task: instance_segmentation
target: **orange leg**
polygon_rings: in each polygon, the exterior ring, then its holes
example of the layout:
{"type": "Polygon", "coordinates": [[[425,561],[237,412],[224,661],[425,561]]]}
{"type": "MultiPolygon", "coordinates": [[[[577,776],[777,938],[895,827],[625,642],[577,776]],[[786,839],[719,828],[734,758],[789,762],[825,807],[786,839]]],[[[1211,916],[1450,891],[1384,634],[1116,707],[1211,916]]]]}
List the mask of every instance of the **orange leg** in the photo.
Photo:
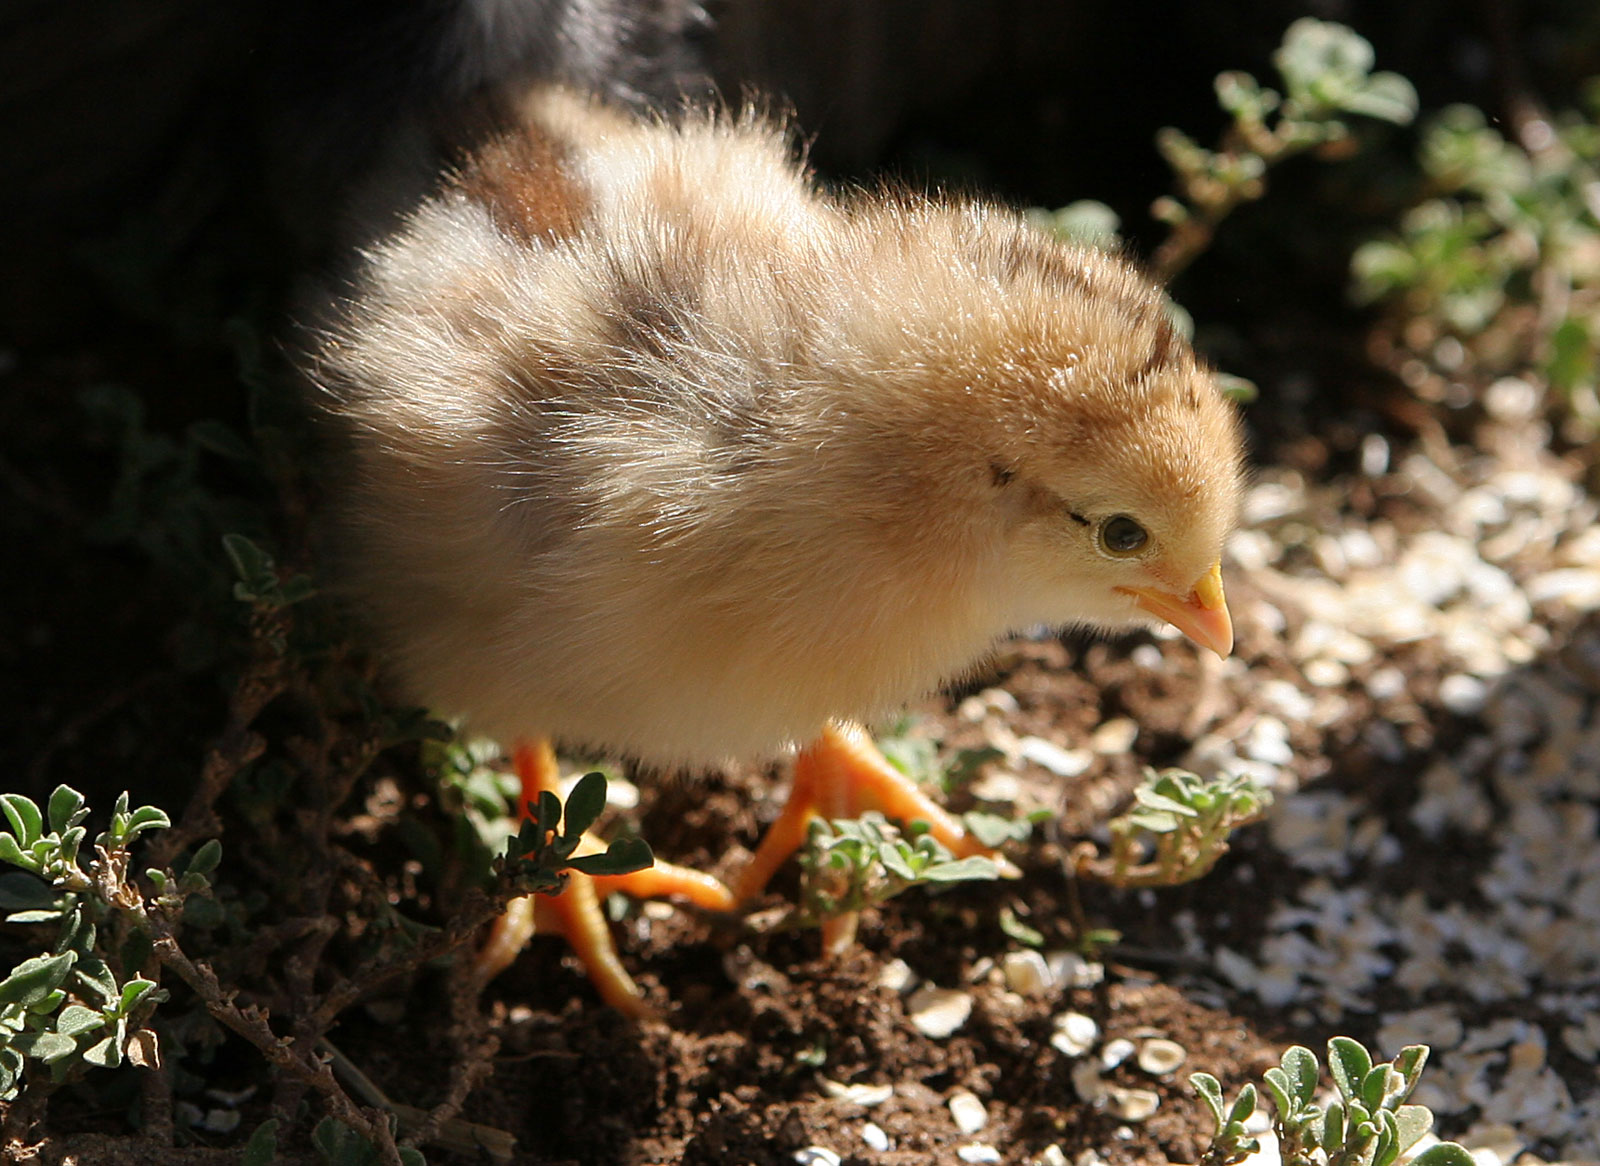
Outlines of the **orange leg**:
{"type": "MultiPolygon", "coordinates": [[[[885,759],[864,729],[856,725],[836,722],[825,727],[820,737],[797,756],[790,798],[736,883],[735,896],[743,904],[759,896],[776,870],[807,841],[809,823],[816,818],[855,818],[873,809],[902,824],[918,820],[928,823],[931,835],[959,858],[977,855],[996,857],[994,852],[968,835],[958,821],[885,759]]],[[[854,917],[836,926],[824,940],[831,951],[848,944],[854,931],[854,917]]]]}
{"type": "MultiPolygon", "coordinates": [[[[601,904],[607,894],[618,892],[642,898],[677,897],[717,911],[729,911],[736,905],[731,892],[716,879],[693,870],[657,861],[652,867],[626,875],[595,877],[571,870],[567,887],[559,896],[532,895],[512,902],[496,922],[477,959],[480,974],[485,981],[508,966],[533,934],[561,934],[574,950],[604,1002],[623,1013],[642,1020],[656,1016],[619,960],[601,904]]],[[[541,790],[557,791],[559,772],[554,754],[546,740],[518,744],[513,758],[522,787],[522,805],[536,801],[541,790]]],[[[583,852],[594,852],[604,848],[595,840],[583,852]]]]}

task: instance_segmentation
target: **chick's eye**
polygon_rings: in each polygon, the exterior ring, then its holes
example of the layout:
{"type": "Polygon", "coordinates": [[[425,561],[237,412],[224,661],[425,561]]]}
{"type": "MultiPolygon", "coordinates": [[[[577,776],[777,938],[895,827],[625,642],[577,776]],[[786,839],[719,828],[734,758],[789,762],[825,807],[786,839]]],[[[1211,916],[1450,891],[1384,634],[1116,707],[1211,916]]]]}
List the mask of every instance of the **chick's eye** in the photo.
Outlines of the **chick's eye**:
{"type": "Polygon", "coordinates": [[[1136,552],[1145,546],[1149,538],[1147,531],[1136,521],[1126,515],[1117,515],[1106,520],[1101,527],[1099,533],[1099,540],[1104,550],[1115,555],[1128,555],[1136,552]]]}

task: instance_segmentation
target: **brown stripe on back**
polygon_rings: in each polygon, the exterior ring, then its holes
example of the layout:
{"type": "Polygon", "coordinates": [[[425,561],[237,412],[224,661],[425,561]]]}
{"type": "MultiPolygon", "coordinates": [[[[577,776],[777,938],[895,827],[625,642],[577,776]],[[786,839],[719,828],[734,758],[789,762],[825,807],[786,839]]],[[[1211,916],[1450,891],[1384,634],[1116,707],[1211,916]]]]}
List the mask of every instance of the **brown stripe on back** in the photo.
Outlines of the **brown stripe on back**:
{"type": "Polygon", "coordinates": [[[1156,305],[1150,310],[1156,314],[1151,352],[1145,362],[1134,374],[1135,379],[1152,374],[1174,363],[1182,352],[1174,326],[1163,307],[1156,305]]]}
{"type": "Polygon", "coordinates": [[[522,125],[515,130],[489,139],[471,155],[454,180],[461,193],[487,207],[497,228],[520,242],[553,241],[573,235],[589,209],[586,194],[570,175],[568,151],[535,125],[522,125]]]}

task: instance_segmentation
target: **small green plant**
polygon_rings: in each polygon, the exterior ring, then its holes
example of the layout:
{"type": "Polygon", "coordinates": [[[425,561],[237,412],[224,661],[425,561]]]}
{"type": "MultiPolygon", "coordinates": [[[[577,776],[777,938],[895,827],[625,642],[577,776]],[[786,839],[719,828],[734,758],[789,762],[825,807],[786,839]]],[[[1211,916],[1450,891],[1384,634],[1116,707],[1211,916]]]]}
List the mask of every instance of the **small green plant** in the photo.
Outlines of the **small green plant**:
{"type": "Polygon", "coordinates": [[[1190,881],[1207,874],[1228,849],[1231,831],[1258,819],[1270,803],[1270,793],[1243,777],[1224,776],[1208,779],[1178,768],[1158,772],[1147,769],[1144,781],[1135,791],[1136,808],[1110,822],[1111,854],[1102,858],[1092,843],[1081,844],[1074,853],[1076,873],[1121,887],[1168,886],[1190,881]]]}
{"type": "Polygon", "coordinates": [[[243,602],[262,605],[270,609],[288,606],[309,599],[315,592],[309,576],[297,573],[286,578],[281,575],[273,557],[251,540],[238,533],[229,533],[222,536],[223,545],[238,577],[233,586],[233,597],[243,602]]]}
{"type": "MultiPolygon", "coordinates": [[[[1285,1051],[1279,1066],[1268,1069],[1262,1080],[1275,1108],[1274,1126],[1283,1166],[1391,1166],[1431,1130],[1433,1116],[1426,1106],[1406,1103],[1419,1080],[1430,1049],[1424,1045],[1405,1046],[1393,1062],[1374,1064],[1371,1054],[1358,1041],[1341,1036],[1328,1041],[1328,1063],[1336,1095],[1323,1106],[1316,1103],[1320,1072],[1316,1054],[1300,1045],[1285,1051]]],[[[1219,1081],[1209,1073],[1192,1073],[1190,1081],[1211,1112],[1216,1131],[1198,1166],[1232,1166],[1260,1149],[1259,1141],[1248,1134],[1247,1124],[1256,1111],[1256,1087],[1247,1083],[1232,1104],[1226,1104],[1219,1081]]],[[[1414,1166],[1472,1166],[1473,1158],[1460,1144],[1442,1141],[1410,1159],[1414,1166]]]]}
{"type": "Polygon", "coordinates": [[[1444,336],[1467,341],[1469,358],[1484,379],[1508,373],[1543,379],[1567,408],[1574,439],[1590,439],[1600,428],[1600,219],[1593,192],[1600,177],[1600,78],[1588,85],[1585,108],[1543,121],[1521,141],[1507,140],[1475,107],[1453,106],[1442,110],[1425,128],[1419,154],[1425,197],[1402,217],[1397,234],[1365,243],[1352,258],[1355,300],[1388,304],[1407,327],[1407,346],[1426,357],[1444,336]]]}
{"type": "Polygon", "coordinates": [[[574,853],[587,831],[605,810],[607,781],[602,773],[592,771],[579,779],[564,804],[557,795],[547,790],[541,792],[537,802],[528,805],[528,814],[517,834],[511,838],[504,860],[505,870],[514,876],[522,893],[555,893],[565,885],[568,868],[590,875],[621,875],[650,867],[655,859],[647,842],[633,835],[613,839],[603,853],[579,856],[574,853]]]}
{"type": "Polygon", "coordinates": [[[997,862],[979,855],[956,860],[948,849],[927,833],[925,823],[912,823],[903,833],[875,810],[855,819],[812,821],[808,845],[800,851],[802,917],[810,923],[879,905],[913,886],[999,878],[997,862]]]}
{"type": "Polygon", "coordinates": [[[157,1005],[168,998],[157,982],[140,974],[150,959],[155,934],[147,923],[150,910],[180,915],[187,897],[209,891],[207,877],[220,858],[220,846],[213,841],[200,848],[180,878],[158,871],[147,872],[156,893],[150,901],[128,880],[129,846],[140,834],[170,825],[167,814],[151,805],[130,810],[126,792],[117,800],[108,828],[93,841],[94,858],[80,865],[89,810],[81,795],[63,784],[52,793],[43,811],[31,800],[19,794],[0,794],[0,806],[12,830],[0,833],[0,860],[20,869],[0,877],[0,905],[7,923],[55,926],[48,953],[23,961],[0,982],[0,1100],[14,1100],[37,1071],[46,1074],[51,1085],[76,1077],[89,1068],[118,1066],[126,1055],[141,1061],[155,1058],[155,1035],[144,1026],[157,1005]]]}
{"type": "MultiPolygon", "coordinates": [[[[1272,59],[1283,81],[1283,92],[1265,88],[1251,74],[1231,70],[1217,75],[1215,89],[1220,106],[1232,119],[1216,149],[1207,149],[1173,126],[1159,130],[1155,144],[1174,172],[1179,195],[1159,197],[1151,206],[1152,215],[1169,227],[1169,234],[1150,259],[1153,273],[1163,282],[1172,280],[1210,246],[1220,223],[1240,205],[1260,199],[1265,194],[1267,169],[1307,150],[1332,160],[1349,156],[1356,147],[1347,116],[1360,116],[1405,126],[1415,117],[1419,100],[1412,84],[1395,72],[1371,72],[1375,58],[1371,44],[1348,27],[1305,16],[1291,24],[1272,59]]],[[[1097,247],[1115,247],[1120,221],[1114,210],[1096,201],[1082,200],[1052,212],[1037,209],[1029,213],[1035,223],[1074,241],[1097,247]]]]}
{"type": "Polygon", "coordinates": [[[1233,119],[1216,150],[1206,149],[1172,126],[1159,131],[1156,144],[1176,174],[1180,195],[1157,200],[1151,212],[1171,230],[1152,258],[1152,267],[1161,279],[1172,279],[1210,245],[1217,227],[1237,206],[1263,197],[1267,169],[1297,154],[1316,149],[1326,157],[1348,156],[1353,142],[1346,116],[1361,116],[1403,125],[1413,120],[1419,103],[1413,85],[1393,72],[1372,72],[1374,54],[1371,44],[1348,27],[1305,16],[1291,24],[1272,59],[1283,81],[1283,93],[1262,86],[1249,74],[1232,70],[1218,75],[1215,85],[1219,104],[1233,119]]]}

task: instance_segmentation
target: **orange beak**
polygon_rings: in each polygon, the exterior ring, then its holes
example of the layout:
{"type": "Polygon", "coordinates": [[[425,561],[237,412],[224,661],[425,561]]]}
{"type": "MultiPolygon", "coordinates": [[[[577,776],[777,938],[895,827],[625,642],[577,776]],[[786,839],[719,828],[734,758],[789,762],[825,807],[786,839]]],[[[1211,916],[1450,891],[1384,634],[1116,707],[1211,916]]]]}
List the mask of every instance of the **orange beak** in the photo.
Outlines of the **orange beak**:
{"type": "Polygon", "coordinates": [[[1139,607],[1172,625],[1196,643],[1215,652],[1220,657],[1228,657],[1233,645],[1233,632],[1230,614],[1226,606],[1219,561],[1203,575],[1187,598],[1157,589],[1135,588],[1117,588],[1122,592],[1134,597],[1139,607]]]}

